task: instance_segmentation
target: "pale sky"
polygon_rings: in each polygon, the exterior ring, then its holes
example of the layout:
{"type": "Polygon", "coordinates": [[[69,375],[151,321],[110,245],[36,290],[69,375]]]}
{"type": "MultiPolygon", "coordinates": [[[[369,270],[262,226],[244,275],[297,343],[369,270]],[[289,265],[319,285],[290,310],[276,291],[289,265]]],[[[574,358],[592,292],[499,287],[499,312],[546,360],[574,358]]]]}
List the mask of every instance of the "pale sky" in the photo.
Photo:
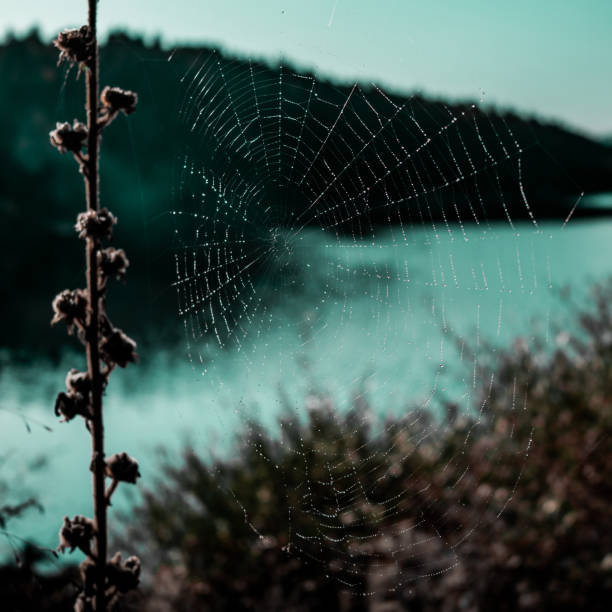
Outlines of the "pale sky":
{"type": "MultiPolygon", "coordinates": [[[[463,99],[478,100],[556,120],[596,136],[612,134],[612,0],[100,0],[100,25],[103,33],[120,27],[150,38],[159,35],[166,46],[185,42],[215,45],[233,53],[289,63],[344,80],[372,81],[405,93],[417,91],[451,100],[463,99]]],[[[3,0],[0,15],[0,32],[24,33],[37,24],[48,39],[58,30],[85,22],[87,0],[3,0]]]]}

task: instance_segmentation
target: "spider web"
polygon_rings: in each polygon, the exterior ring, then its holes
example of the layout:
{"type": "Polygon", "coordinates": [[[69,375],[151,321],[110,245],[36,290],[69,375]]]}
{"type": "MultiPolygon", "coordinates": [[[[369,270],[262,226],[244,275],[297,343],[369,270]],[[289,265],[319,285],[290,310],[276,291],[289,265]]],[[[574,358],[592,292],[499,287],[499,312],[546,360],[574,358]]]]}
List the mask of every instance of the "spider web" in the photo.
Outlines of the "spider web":
{"type": "MultiPolygon", "coordinates": [[[[413,453],[441,430],[440,421],[426,416],[448,392],[461,398],[461,410],[470,415],[480,385],[478,362],[482,334],[500,339],[513,292],[526,299],[553,287],[544,234],[532,212],[522,179],[524,148],[503,116],[482,112],[476,105],[452,106],[393,96],[374,84],[340,88],[284,67],[274,70],[252,62],[232,62],[212,53],[198,59],[183,78],[184,93],[179,113],[185,144],[176,169],[176,208],[172,211],[178,312],[186,331],[188,357],[213,386],[232,385],[237,394],[262,385],[292,389],[297,420],[313,408],[341,409],[366,393],[379,412],[405,410],[408,398],[421,397],[419,409],[406,414],[404,431],[413,441],[413,453]],[[457,341],[474,349],[469,358],[462,351],[458,361],[473,360],[472,374],[455,383],[443,377],[457,341]],[[239,380],[228,381],[226,371],[229,358],[242,363],[239,380]],[[517,225],[511,212],[519,210],[522,221],[517,225]],[[511,239],[499,237],[510,228],[511,239]]],[[[329,555],[344,557],[344,571],[333,574],[343,587],[365,593],[398,589],[420,577],[447,572],[460,562],[454,547],[433,524],[438,552],[435,564],[417,563],[409,573],[397,561],[391,588],[383,579],[387,567],[379,550],[382,540],[391,557],[419,559],[420,551],[431,550],[431,538],[418,539],[419,525],[405,520],[408,509],[414,516],[417,488],[387,500],[382,484],[366,488],[364,481],[382,483],[389,477],[389,460],[400,469],[407,457],[381,446],[373,455],[341,458],[322,447],[321,458],[330,460],[327,477],[311,474],[308,456],[298,439],[286,445],[301,462],[301,490],[286,489],[286,551],[322,565],[322,572],[329,576],[329,555]],[[373,577],[366,589],[351,580],[367,564],[373,577]],[[307,531],[295,528],[297,515],[311,525],[307,531]],[[364,507],[383,509],[365,513],[364,507]]],[[[266,537],[250,516],[246,502],[236,498],[248,522],[262,538],[266,537]]],[[[256,430],[246,442],[256,450],[263,447],[256,430]]],[[[486,418],[486,401],[477,418],[486,418]]]]}

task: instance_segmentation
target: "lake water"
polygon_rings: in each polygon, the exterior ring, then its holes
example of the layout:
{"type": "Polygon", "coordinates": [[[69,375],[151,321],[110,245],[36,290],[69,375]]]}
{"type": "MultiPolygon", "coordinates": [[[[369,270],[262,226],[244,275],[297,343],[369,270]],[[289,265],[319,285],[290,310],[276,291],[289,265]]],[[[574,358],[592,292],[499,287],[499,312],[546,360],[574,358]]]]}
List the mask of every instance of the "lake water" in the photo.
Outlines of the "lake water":
{"type": "MultiPolygon", "coordinates": [[[[503,346],[518,334],[528,339],[538,333],[552,348],[558,328],[573,324],[558,291],[569,285],[576,299],[586,298],[588,286],[612,274],[612,220],[556,223],[478,226],[472,225],[410,230],[401,240],[391,232],[379,234],[374,242],[360,244],[304,231],[292,252],[300,266],[301,291],[288,291],[296,274],[274,271],[260,290],[281,297],[243,324],[247,334],[224,351],[210,337],[191,343],[189,359],[184,346],[144,353],[141,365],[113,375],[106,399],[107,453],[125,450],[141,460],[144,487],[153,483],[159,463],[159,446],[178,452],[187,441],[205,453],[212,448],[218,455],[228,450],[246,417],[258,417],[271,425],[282,406],[281,397],[288,397],[298,415],[312,391],[329,394],[339,408],[348,405],[356,393],[365,393],[376,414],[398,414],[408,406],[420,405],[435,410],[443,397],[455,398],[467,410],[476,384],[454,337],[477,349],[486,341],[503,346]]],[[[24,496],[35,493],[46,510],[42,516],[33,511],[9,525],[12,532],[47,547],[57,545],[57,530],[64,514],[90,514],[89,438],[80,422],[56,423],[52,405],[68,368],[79,364],[81,357],[66,355],[64,363],[52,365],[44,361],[17,367],[5,354],[1,374],[0,444],[3,460],[0,477],[24,496]],[[18,414],[31,418],[29,434],[18,414]],[[53,427],[50,433],[37,422],[53,427]]],[[[119,490],[114,508],[126,507],[130,486],[119,490]]],[[[175,313],[169,313],[167,325],[183,325],[175,313]]]]}

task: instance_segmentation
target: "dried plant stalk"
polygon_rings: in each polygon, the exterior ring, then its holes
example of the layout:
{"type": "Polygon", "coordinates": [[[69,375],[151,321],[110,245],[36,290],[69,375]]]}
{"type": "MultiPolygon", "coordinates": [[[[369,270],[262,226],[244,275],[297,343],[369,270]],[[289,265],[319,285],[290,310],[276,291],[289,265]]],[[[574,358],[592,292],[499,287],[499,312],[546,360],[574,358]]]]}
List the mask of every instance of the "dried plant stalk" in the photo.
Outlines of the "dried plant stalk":
{"type": "Polygon", "coordinates": [[[92,441],[93,504],[94,520],[77,515],[71,520],[66,516],[60,531],[60,550],[80,548],[88,557],[81,565],[83,588],[75,605],[75,610],[107,611],[113,608],[120,594],[137,586],[140,572],[140,562],[135,556],[123,561],[119,552],[108,561],[107,512],[111,497],[119,482],[135,483],[139,476],[138,463],[125,452],[105,458],[102,395],[114,366],[124,367],[137,358],[135,342],[113,325],[107,316],[105,298],[109,277],[123,278],[129,262],[124,251],[110,247],[102,248],[103,241],[110,239],[117,220],[106,208],[99,208],[99,157],[101,133],[122,111],[126,115],[134,111],[137,101],[136,93],[113,87],[106,87],[99,98],[99,59],[96,28],[97,0],[88,0],[88,26],[60,33],[54,43],[60,52],[60,62],[67,61],[85,73],[87,122],[59,123],[50,134],[50,142],[62,153],[71,152],[84,178],[87,210],[78,215],[75,229],[86,242],[86,289],[64,290],[53,301],[54,316],[51,323],[65,321],[71,334],[76,327],[78,337],[85,346],[88,372],[69,371],[66,381],[67,391],[59,393],[55,406],[56,414],[68,422],[78,415],[84,419],[92,441]],[[113,479],[106,490],[106,477],[113,479]]]}
{"type": "MultiPolygon", "coordinates": [[[[90,307],[86,336],[86,350],[88,371],[91,382],[92,404],[92,416],[91,423],[93,487],[94,525],[96,534],[94,554],[96,558],[96,593],[103,594],[105,590],[105,568],[103,562],[107,557],[107,531],[104,466],[104,427],[102,409],[102,382],[100,373],[99,338],[99,300],[97,281],[97,254],[100,246],[95,237],[89,236],[86,240],[87,289],[90,307]]],[[[87,171],[83,173],[86,193],[87,209],[94,212],[99,211],[99,162],[100,134],[98,129],[97,114],[98,92],[98,51],[96,26],[97,0],[89,0],[88,26],[93,42],[93,47],[89,69],[86,73],[86,100],[88,139],[87,148],[88,152],[87,171]]],[[[98,598],[96,608],[104,610],[105,602],[98,598]]]]}

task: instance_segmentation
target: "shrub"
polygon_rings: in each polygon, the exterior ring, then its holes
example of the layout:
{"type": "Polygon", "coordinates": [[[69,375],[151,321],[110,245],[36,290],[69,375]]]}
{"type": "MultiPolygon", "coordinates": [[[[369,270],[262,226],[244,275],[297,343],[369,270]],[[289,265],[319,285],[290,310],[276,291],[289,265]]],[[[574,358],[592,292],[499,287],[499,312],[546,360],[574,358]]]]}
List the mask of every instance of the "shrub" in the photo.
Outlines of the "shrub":
{"type": "Polygon", "coordinates": [[[336,414],[328,400],[317,398],[303,423],[284,414],[279,421],[281,436],[275,437],[254,422],[247,425],[232,459],[204,460],[193,447],[186,450],[179,467],[167,462],[157,485],[145,494],[129,534],[158,567],[147,610],[304,610],[319,609],[449,610],[604,610],[612,592],[612,523],[608,500],[612,499],[612,315],[609,308],[612,283],[594,288],[594,306],[578,314],[578,330],[559,333],[553,352],[537,341],[530,347],[519,338],[510,349],[493,354],[478,376],[484,382],[469,414],[460,415],[455,405],[446,404],[446,423],[433,423],[428,415],[416,410],[402,419],[390,419],[377,431],[363,402],[344,414],[336,414]],[[343,537],[324,546],[309,545],[309,537],[325,537],[323,523],[312,515],[313,508],[340,521],[343,537]],[[329,494],[332,479],[344,498],[332,500],[329,494]],[[356,481],[363,490],[350,501],[356,481]],[[352,511],[337,514],[338,506],[352,511]],[[375,591],[367,598],[357,593],[375,591]],[[357,466],[357,481],[351,466],[357,466]]]}

